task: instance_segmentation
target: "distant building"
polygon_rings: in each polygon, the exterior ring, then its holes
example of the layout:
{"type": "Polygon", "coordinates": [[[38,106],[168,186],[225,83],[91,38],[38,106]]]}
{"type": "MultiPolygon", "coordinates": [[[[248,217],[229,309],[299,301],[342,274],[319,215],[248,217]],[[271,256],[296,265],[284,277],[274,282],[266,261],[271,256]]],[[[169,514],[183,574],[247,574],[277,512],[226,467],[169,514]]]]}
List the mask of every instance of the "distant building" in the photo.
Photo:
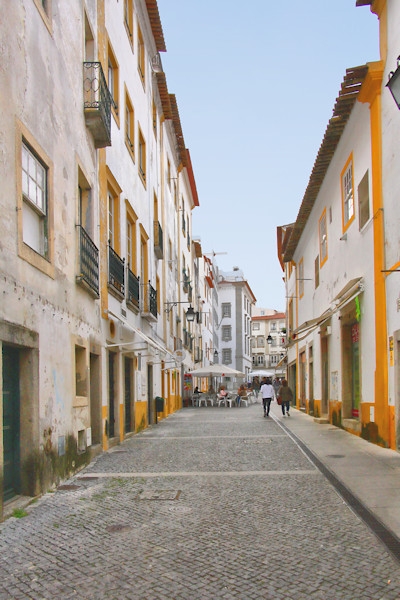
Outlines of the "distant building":
{"type": "Polygon", "coordinates": [[[234,267],[233,271],[229,272],[218,271],[218,321],[216,325],[216,334],[218,338],[219,356],[219,362],[247,374],[251,369],[251,320],[252,312],[256,299],[243,273],[238,267],[234,267]]]}
{"type": "Polygon", "coordinates": [[[251,338],[252,368],[252,373],[270,371],[272,376],[283,377],[286,375],[286,317],[285,313],[276,311],[271,309],[263,309],[258,307],[254,307],[254,313],[251,322],[252,333],[251,338]]]}

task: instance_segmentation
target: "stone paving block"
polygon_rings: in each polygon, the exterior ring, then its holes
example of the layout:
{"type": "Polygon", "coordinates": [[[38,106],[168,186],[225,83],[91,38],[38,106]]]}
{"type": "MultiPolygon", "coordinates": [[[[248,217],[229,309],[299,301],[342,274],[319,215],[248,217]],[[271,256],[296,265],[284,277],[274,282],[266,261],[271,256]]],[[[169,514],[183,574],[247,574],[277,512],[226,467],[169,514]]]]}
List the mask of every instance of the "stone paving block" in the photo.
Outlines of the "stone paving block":
{"type": "Polygon", "coordinates": [[[366,526],[353,512],[293,441],[271,418],[267,423],[257,405],[244,410],[214,409],[184,409],[119,446],[124,452],[111,451],[100,456],[86,469],[66,483],[77,487],[48,494],[32,508],[24,519],[11,519],[0,525],[0,579],[3,583],[0,600],[11,600],[10,590],[15,591],[15,599],[51,600],[56,589],[58,600],[130,600],[203,600],[221,598],[248,600],[264,598],[280,600],[394,600],[400,598],[400,567],[366,526]]]}

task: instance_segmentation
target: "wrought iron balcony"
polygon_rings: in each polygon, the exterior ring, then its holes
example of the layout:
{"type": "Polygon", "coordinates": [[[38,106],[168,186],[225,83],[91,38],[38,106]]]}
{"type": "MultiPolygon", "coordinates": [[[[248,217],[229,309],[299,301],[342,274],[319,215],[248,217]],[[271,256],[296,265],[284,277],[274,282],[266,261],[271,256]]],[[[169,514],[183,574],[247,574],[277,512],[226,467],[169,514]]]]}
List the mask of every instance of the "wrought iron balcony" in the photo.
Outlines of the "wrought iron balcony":
{"type": "Polygon", "coordinates": [[[125,268],[124,259],[121,259],[111,246],[109,244],[108,249],[108,285],[111,290],[115,292],[120,296],[124,297],[125,291],[125,279],[124,274],[125,268]]]}
{"type": "Polygon", "coordinates": [[[189,277],[186,273],[186,270],[184,269],[182,270],[183,274],[183,282],[182,280],[183,286],[183,291],[186,293],[190,292],[189,291],[190,278],[189,277]]]}
{"type": "Polygon", "coordinates": [[[163,257],[163,232],[159,222],[158,221],[154,221],[154,251],[157,258],[162,259],[163,257]]]}
{"type": "Polygon", "coordinates": [[[128,267],[127,269],[128,281],[128,292],[127,303],[138,309],[139,309],[140,290],[140,286],[139,279],[128,267]]]}
{"type": "Polygon", "coordinates": [[[203,360],[203,351],[200,347],[196,346],[194,350],[194,361],[195,363],[202,362],[203,360]]]}
{"type": "Polygon", "coordinates": [[[141,301],[142,299],[141,311],[143,316],[149,320],[153,321],[157,321],[157,291],[151,286],[150,282],[141,285],[142,289],[141,301]]]}
{"type": "Polygon", "coordinates": [[[77,281],[83,284],[93,293],[98,297],[99,295],[99,250],[86,231],[81,225],[78,225],[78,246],[79,268],[79,273],[76,277],[77,281]]]}
{"type": "Polygon", "coordinates": [[[110,92],[107,86],[102,67],[100,62],[83,62],[83,69],[84,107],[84,111],[86,124],[93,136],[96,149],[111,145],[111,106],[112,100],[110,92]]]}

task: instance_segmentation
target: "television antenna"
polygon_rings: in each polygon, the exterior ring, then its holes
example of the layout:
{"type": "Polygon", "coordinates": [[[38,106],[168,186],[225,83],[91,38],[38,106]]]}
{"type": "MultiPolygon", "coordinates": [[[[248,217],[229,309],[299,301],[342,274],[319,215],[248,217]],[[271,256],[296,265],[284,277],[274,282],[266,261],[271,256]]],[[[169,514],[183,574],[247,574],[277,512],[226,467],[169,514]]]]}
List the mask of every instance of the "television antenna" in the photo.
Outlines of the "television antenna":
{"type": "Polygon", "coordinates": [[[219,252],[211,251],[213,252],[205,253],[203,254],[206,256],[213,256],[213,257],[217,255],[225,255],[229,253],[227,252],[219,252]]]}

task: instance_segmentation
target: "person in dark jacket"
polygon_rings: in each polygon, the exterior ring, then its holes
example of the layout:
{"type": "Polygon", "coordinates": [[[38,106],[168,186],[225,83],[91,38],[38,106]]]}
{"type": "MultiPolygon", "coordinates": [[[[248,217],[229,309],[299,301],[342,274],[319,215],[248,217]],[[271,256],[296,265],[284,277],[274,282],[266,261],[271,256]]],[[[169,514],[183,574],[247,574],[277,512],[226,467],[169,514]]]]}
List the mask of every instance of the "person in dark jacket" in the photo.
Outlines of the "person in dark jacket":
{"type": "Polygon", "coordinates": [[[289,409],[290,411],[290,403],[293,399],[293,393],[291,389],[288,385],[288,381],[284,379],[281,386],[278,391],[277,395],[281,400],[282,415],[285,416],[285,410],[287,416],[290,417],[289,409]]]}

